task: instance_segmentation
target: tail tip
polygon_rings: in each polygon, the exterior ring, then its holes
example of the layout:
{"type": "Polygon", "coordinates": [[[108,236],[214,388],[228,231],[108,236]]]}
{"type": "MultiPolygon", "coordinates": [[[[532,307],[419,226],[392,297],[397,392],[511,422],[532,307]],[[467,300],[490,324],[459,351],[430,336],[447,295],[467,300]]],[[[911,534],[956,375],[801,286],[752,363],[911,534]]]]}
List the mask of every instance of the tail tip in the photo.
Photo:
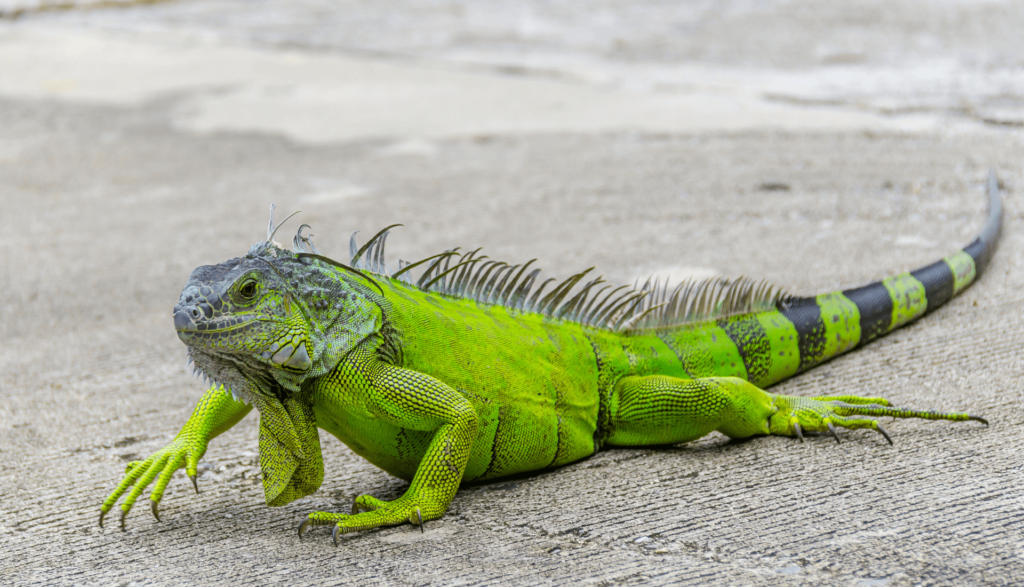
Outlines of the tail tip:
{"type": "Polygon", "coordinates": [[[997,176],[996,169],[993,167],[988,170],[987,186],[990,196],[995,196],[1003,186],[997,176]]]}

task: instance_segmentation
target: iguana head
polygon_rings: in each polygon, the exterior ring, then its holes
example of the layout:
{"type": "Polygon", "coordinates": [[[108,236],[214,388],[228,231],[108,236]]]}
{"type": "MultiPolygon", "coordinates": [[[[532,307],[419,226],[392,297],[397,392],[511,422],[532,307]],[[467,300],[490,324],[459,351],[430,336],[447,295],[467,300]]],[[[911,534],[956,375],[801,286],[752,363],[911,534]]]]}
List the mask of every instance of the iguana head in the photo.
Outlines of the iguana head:
{"type": "Polygon", "coordinates": [[[369,335],[379,329],[382,313],[366,287],[328,263],[287,251],[271,242],[254,245],[247,255],[215,265],[199,267],[193,271],[174,309],[174,323],[179,337],[188,347],[190,357],[205,375],[226,386],[233,394],[259,406],[265,401],[297,390],[306,379],[329,372],[343,356],[369,335]]]}

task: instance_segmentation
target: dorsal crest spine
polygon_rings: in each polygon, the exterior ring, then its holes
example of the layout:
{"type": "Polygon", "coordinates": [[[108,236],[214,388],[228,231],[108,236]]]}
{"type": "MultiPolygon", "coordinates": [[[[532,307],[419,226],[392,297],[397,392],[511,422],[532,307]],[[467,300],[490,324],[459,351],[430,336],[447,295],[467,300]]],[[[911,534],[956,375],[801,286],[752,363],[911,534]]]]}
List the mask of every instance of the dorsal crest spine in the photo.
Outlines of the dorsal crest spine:
{"type": "MultiPolygon", "coordinates": [[[[481,248],[462,253],[456,248],[410,263],[400,259],[397,272],[392,271],[385,260],[385,244],[391,230],[401,224],[386,226],[360,248],[357,244],[355,232],[350,237],[350,264],[345,266],[322,255],[312,243],[312,235],[302,234],[310,225],[302,224],[293,239],[294,250],[301,255],[313,257],[356,272],[373,274],[403,282],[421,290],[542,315],[618,332],[670,328],[747,313],[770,310],[793,299],[780,289],[766,282],[742,277],[735,279],[720,277],[685,280],[672,287],[667,278],[652,277],[642,284],[596,287],[606,283],[601,276],[579,285],[594,268],[590,268],[569,277],[544,294],[547,285],[558,280],[550,277],[534,287],[542,270],[527,270],[537,259],[521,264],[511,265],[479,254],[481,248]],[[424,268],[420,276],[415,282],[410,271],[416,268],[424,268]]],[[[271,218],[267,243],[280,225],[275,227],[271,218]]]]}
{"type": "MultiPolygon", "coordinates": [[[[338,266],[372,282],[369,273],[410,285],[423,291],[490,304],[617,332],[674,328],[690,324],[772,309],[791,302],[792,297],[769,283],[741,277],[737,279],[718,277],[700,280],[688,279],[671,288],[669,279],[651,277],[642,285],[594,288],[606,282],[601,277],[591,280],[572,293],[594,268],[589,268],[567,278],[542,297],[549,284],[558,280],[551,277],[535,289],[541,269],[527,270],[537,259],[514,265],[479,254],[479,248],[463,253],[457,248],[412,262],[398,260],[398,271],[392,271],[385,259],[385,245],[395,223],[385,227],[364,245],[358,248],[354,232],[349,239],[350,260],[348,266],[325,256],[312,244],[312,235],[302,235],[308,224],[301,224],[292,240],[292,247],[302,257],[311,257],[338,266]],[[420,277],[414,282],[410,270],[426,265],[420,277]]],[[[253,245],[249,255],[272,245],[273,235],[284,222],[274,225],[272,204],[266,242],[253,245]]]]}

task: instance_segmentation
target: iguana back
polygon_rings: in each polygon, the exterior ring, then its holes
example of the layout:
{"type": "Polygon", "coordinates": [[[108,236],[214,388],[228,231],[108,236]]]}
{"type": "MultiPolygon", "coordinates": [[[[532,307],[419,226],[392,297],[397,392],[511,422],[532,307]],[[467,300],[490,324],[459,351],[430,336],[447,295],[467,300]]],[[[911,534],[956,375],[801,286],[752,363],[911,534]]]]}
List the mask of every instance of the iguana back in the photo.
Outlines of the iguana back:
{"type": "MultiPolygon", "coordinates": [[[[923,268],[859,287],[805,298],[790,297],[773,288],[745,280],[712,280],[670,288],[656,284],[616,291],[617,297],[579,294],[570,298],[570,287],[556,288],[543,299],[526,286],[515,296],[517,268],[474,256],[479,250],[459,256],[464,272],[436,260],[416,285],[397,279],[380,279],[399,365],[442,380],[470,401],[481,421],[464,480],[486,479],[565,464],[597,452],[611,432],[609,397],[622,378],[658,375],[684,379],[734,376],[764,388],[858,347],[938,308],[973,282],[984,269],[998,239],[1001,214],[997,186],[990,186],[990,216],[981,236],[965,249],[923,268]],[[446,284],[438,275],[453,275],[446,284]]],[[[388,272],[383,261],[361,262],[364,256],[355,251],[353,265],[386,278],[388,272]]],[[[370,259],[382,259],[387,228],[366,245],[370,259]]],[[[411,479],[423,454],[411,454],[396,475],[411,479]]],[[[586,272],[569,278],[562,284],[579,284],[586,272]]],[[[414,445],[425,452],[429,434],[414,445]]],[[[363,455],[374,461],[372,450],[363,455]]]]}

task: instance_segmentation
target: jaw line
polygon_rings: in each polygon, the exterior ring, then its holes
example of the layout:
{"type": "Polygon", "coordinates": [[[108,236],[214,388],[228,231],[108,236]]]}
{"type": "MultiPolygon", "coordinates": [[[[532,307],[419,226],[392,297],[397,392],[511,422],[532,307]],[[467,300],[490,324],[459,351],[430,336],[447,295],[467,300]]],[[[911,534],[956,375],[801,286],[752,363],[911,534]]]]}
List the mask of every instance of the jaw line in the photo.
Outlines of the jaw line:
{"type": "Polygon", "coordinates": [[[256,323],[263,322],[267,322],[275,324],[281,324],[285,321],[274,318],[257,317],[245,319],[242,323],[224,328],[200,330],[175,330],[179,337],[183,334],[188,335],[211,334],[229,332],[243,328],[247,328],[256,323]]]}

